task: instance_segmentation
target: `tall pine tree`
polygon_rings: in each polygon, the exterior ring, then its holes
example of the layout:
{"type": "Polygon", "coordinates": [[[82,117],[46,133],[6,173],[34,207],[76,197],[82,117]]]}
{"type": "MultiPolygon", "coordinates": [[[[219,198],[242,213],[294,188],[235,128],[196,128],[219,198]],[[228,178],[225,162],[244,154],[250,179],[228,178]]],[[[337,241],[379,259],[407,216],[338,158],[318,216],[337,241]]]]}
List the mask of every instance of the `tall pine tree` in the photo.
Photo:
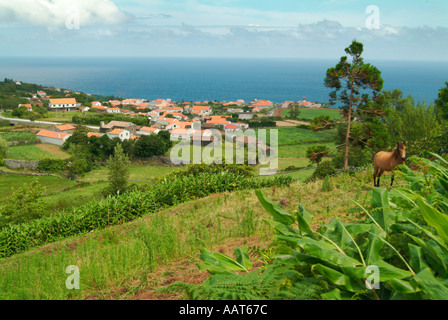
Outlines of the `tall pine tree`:
{"type": "Polygon", "coordinates": [[[342,110],[347,126],[345,141],[345,147],[344,170],[348,171],[349,142],[350,142],[351,125],[354,115],[358,108],[362,107],[366,113],[371,112],[375,112],[381,99],[381,92],[383,85],[383,80],[381,77],[381,72],[373,65],[364,63],[364,59],[361,57],[364,50],[363,44],[354,40],[350,46],[344,50],[348,56],[341,57],[340,62],[334,67],[328,69],[324,82],[326,87],[334,90],[330,94],[330,102],[331,106],[338,105],[342,110]],[[376,103],[368,103],[373,100],[376,103]],[[350,55],[351,61],[348,60],[350,55]]]}

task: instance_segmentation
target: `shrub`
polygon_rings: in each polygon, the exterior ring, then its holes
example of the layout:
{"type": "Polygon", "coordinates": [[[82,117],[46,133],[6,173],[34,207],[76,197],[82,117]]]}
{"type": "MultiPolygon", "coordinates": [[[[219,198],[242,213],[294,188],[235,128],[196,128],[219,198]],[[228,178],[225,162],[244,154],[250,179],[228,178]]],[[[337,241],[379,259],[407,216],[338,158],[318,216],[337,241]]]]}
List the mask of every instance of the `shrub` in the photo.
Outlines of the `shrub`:
{"type": "Polygon", "coordinates": [[[44,159],[39,161],[37,169],[40,172],[62,172],[66,170],[67,170],[67,166],[69,162],[68,158],[64,160],[50,159],[44,159]]]}
{"type": "Polygon", "coordinates": [[[9,224],[17,224],[27,222],[42,217],[45,210],[41,198],[46,188],[40,185],[37,180],[34,180],[30,183],[26,183],[16,190],[13,190],[12,194],[6,201],[5,206],[0,211],[0,228],[1,228],[9,224]]]}
{"type": "Polygon", "coordinates": [[[312,181],[320,179],[324,179],[325,177],[335,175],[336,171],[336,170],[331,161],[322,161],[317,167],[308,181],[312,181]]]}
{"type": "Polygon", "coordinates": [[[114,156],[111,156],[107,164],[109,183],[108,187],[103,191],[104,196],[112,195],[121,194],[125,192],[128,188],[129,170],[130,162],[128,156],[124,155],[122,147],[119,143],[115,148],[114,156]]]}
{"type": "MultiPolygon", "coordinates": [[[[350,167],[363,167],[373,164],[373,159],[374,153],[372,149],[368,148],[364,148],[362,149],[351,146],[349,150],[349,154],[348,161],[350,167]]],[[[345,152],[344,148],[341,148],[333,159],[333,164],[335,168],[339,169],[344,167],[344,160],[345,152]]]]}
{"type": "Polygon", "coordinates": [[[3,160],[6,155],[7,154],[9,145],[8,144],[4,139],[0,137],[0,161],[4,161],[3,160]]]}
{"type": "Polygon", "coordinates": [[[321,145],[317,146],[312,146],[307,149],[306,154],[307,158],[309,158],[312,163],[314,163],[319,164],[322,160],[328,153],[330,151],[328,147],[326,146],[321,145]]]}

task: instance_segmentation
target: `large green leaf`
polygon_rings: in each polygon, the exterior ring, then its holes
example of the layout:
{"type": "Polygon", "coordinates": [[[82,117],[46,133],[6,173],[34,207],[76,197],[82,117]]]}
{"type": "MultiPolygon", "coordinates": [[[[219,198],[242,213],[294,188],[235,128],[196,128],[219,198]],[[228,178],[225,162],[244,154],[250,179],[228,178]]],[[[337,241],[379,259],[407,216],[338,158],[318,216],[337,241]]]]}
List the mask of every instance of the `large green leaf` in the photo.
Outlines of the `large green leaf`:
{"type": "Polygon", "coordinates": [[[338,271],[320,264],[314,266],[316,270],[323,275],[332,283],[343,289],[352,292],[365,291],[367,288],[361,284],[361,282],[353,280],[348,276],[338,271]]]}
{"type": "Polygon", "coordinates": [[[419,290],[415,288],[414,287],[411,283],[410,281],[401,280],[399,279],[393,279],[389,281],[390,286],[395,290],[400,293],[405,294],[410,294],[418,292],[419,290]]]}
{"type": "Polygon", "coordinates": [[[260,190],[256,190],[255,192],[260,202],[266,211],[267,211],[273,216],[274,220],[289,226],[295,222],[295,217],[291,214],[282,209],[279,205],[276,204],[265,196],[260,190]]]}
{"type": "Polygon", "coordinates": [[[420,248],[422,248],[425,254],[428,264],[439,273],[448,276],[448,268],[447,266],[448,260],[438,244],[434,240],[430,239],[429,241],[425,241],[417,237],[408,234],[408,236],[412,238],[420,248]]]}
{"type": "Polygon", "coordinates": [[[409,243],[408,246],[409,250],[409,254],[410,260],[409,258],[409,263],[415,272],[419,272],[428,267],[427,263],[424,260],[423,252],[421,247],[413,245],[414,244],[409,243]]]}
{"type": "Polygon", "coordinates": [[[445,242],[448,242],[448,216],[440,212],[432,207],[428,204],[421,197],[417,199],[417,203],[427,224],[431,226],[436,229],[439,235],[443,238],[445,242]]]}
{"type": "Polygon", "coordinates": [[[307,210],[306,211],[302,205],[299,205],[299,211],[297,214],[297,221],[299,225],[299,229],[302,235],[305,235],[311,237],[312,239],[316,239],[316,238],[309,224],[312,222],[313,217],[307,210]]]}
{"type": "Polygon", "coordinates": [[[286,225],[277,221],[265,219],[264,221],[276,230],[282,235],[287,236],[294,237],[298,238],[296,240],[297,242],[299,237],[300,239],[301,237],[301,233],[297,230],[286,225]]]}
{"type": "Polygon", "coordinates": [[[373,191],[372,202],[372,206],[374,210],[373,216],[380,226],[389,234],[391,230],[391,226],[396,222],[396,214],[392,209],[389,202],[387,189],[383,188],[374,188],[373,191]]]}
{"type": "Polygon", "coordinates": [[[335,247],[333,243],[333,249],[331,244],[325,243],[308,238],[303,238],[298,241],[298,245],[306,252],[311,255],[323,260],[327,260],[332,263],[333,263],[342,267],[350,266],[351,267],[361,266],[362,263],[340,251],[340,248],[335,247]]]}
{"type": "Polygon", "coordinates": [[[442,284],[439,280],[436,279],[431,271],[427,268],[418,273],[411,281],[415,283],[431,300],[448,300],[448,288],[442,284]]]}
{"type": "Polygon", "coordinates": [[[375,264],[379,269],[380,276],[381,282],[385,282],[390,281],[396,279],[405,279],[414,275],[411,271],[401,269],[394,266],[382,260],[378,260],[375,264]]]}
{"type": "Polygon", "coordinates": [[[211,274],[228,274],[234,271],[241,271],[248,272],[252,266],[252,262],[249,261],[249,256],[247,248],[239,248],[234,250],[236,261],[227,255],[220,253],[212,253],[206,249],[203,250],[200,257],[203,263],[198,263],[197,265],[200,270],[207,270],[211,274]]]}
{"type": "Polygon", "coordinates": [[[336,289],[333,290],[327,293],[321,295],[322,300],[342,300],[342,298],[340,290],[336,288],[336,289]]]}
{"type": "Polygon", "coordinates": [[[379,252],[384,246],[384,242],[379,238],[383,238],[386,236],[385,232],[374,225],[371,225],[370,232],[368,239],[368,247],[366,255],[366,264],[369,265],[373,265],[378,261],[381,259],[379,252]]]}

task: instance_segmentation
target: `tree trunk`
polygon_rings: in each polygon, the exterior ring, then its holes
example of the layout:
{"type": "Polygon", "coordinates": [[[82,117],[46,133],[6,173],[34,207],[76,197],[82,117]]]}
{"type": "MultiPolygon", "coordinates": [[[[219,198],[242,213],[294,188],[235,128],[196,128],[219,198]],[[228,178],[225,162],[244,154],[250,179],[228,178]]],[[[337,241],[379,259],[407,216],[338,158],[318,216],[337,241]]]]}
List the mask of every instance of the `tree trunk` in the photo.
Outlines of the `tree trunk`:
{"type": "Polygon", "coordinates": [[[347,122],[347,129],[345,147],[344,169],[344,171],[348,171],[348,166],[349,148],[349,141],[351,129],[352,105],[353,107],[353,97],[354,93],[353,92],[354,80],[352,80],[351,85],[351,91],[349,107],[347,122]]]}

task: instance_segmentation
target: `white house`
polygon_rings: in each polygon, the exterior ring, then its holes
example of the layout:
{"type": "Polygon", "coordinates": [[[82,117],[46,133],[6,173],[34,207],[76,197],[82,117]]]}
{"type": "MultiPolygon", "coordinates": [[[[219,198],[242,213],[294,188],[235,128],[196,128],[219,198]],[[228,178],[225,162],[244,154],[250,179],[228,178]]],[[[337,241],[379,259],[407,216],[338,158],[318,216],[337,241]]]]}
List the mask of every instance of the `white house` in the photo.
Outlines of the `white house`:
{"type": "Polygon", "coordinates": [[[110,107],[112,108],[107,108],[107,113],[113,113],[118,114],[122,113],[119,107],[110,107]]]}
{"type": "Polygon", "coordinates": [[[118,138],[122,141],[127,140],[131,138],[131,134],[128,130],[120,129],[115,129],[108,133],[107,134],[110,139],[118,138]]]}
{"type": "Polygon", "coordinates": [[[137,130],[137,135],[143,135],[158,134],[160,131],[160,129],[148,127],[142,127],[138,132],[137,130]]]}
{"type": "Polygon", "coordinates": [[[191,136],[190,131],[186,129],[182,129],[178,128],[179,129],[175,129],[170,132],[170,138],[173,142],[174,141],[181,139],[186,140],[191,138],[191,136]]]}
{"type": "Polygon", "coordinates": [[[76,98],[64,98],[62,99],[50,99],[49,102],[49,109],[52,110],[56,110],[67,111],[76,110],[81,104],[76,102],[76,98]]]}
{"type": "Polygon", "coordinates": [[[249,129],[249,124],[240,122],[237,122],[236,125],[237,125],[242,129],[244,130],[249,129]]]}
{"type": "Polygon", "coordinates": [[[37,138],[43,143],[55,144],[61,146],[65,143],[64,142],[72,135],[61,132],[55,132],[46,130],[42,130],[37,133],[37,138]]]}

